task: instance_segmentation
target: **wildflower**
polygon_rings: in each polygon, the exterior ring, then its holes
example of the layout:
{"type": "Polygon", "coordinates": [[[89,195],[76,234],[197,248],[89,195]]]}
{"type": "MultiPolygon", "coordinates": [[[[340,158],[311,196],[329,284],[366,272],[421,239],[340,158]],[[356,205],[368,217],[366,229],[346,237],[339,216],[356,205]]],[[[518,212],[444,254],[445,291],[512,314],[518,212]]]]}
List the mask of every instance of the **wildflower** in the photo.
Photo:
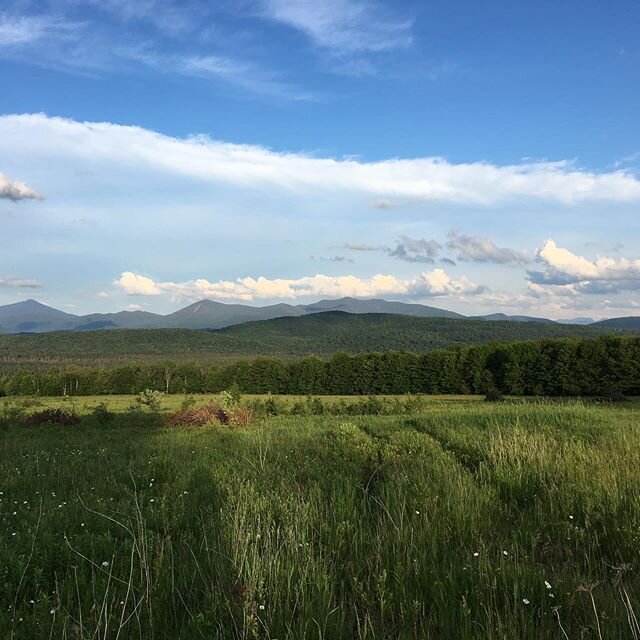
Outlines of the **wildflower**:
{"type": "Polygon", "coordinates": [[[34,604],[36,602],[32,599],[30,600],[29,601],[30,604],[34,604]]]}
{"type": "Polygon", "coordinates": [[[546,580],[545,581],[545,585],[547,589],[547,590],[551,590],[552,588],[551,584],[546,580]]]}
{"type": "Polygon", "coordinates": [[[522,601],[525,605],[529,605],[530,603],[530,602],[527,598],[523,598],[522,601]]]}
{"type": "Polygon", "coordinates": [[[478,557],[479,556],[479,552],[474,552],[473,555],[474,557],[478,557]]]}
{"type": "Polygon", "coordinates": [[[55,609],[51,609],[50,612],[51,615],[54,615],[55,613],[55,609]]]}
{"type": "Polygon", "coordinates": [[[265,607],[262,603],[260,606],[259,604],[259,609],[262,610],[266,609],[265,608],[265,607]]]}
{"type": "Polygon", "coordinates": [[[420,515],[420,511],[417,510],[415,511],[416,515],[420,515]]]}
{"type": "Polygon", "coordinates": [[[103,567],[107,567],[109,565],[108,561],[103,561],[102,564],[103,567]]]}
{"type": "Polygon", "coordinates": [[[503,556],[508,556],[508,552],[505,550],[503,550],[503,556]]]}
{"type": "Polygon", "coordinates": [[[154,501],[153,497],[151,500],[150,498],[150,502],[153,503],[154,501]]]}
{"type": "Polygon", "coordinates": [[[572,520],[574,519],[574,516],[573,515],[569,515],[569,519],[572,520]]]}

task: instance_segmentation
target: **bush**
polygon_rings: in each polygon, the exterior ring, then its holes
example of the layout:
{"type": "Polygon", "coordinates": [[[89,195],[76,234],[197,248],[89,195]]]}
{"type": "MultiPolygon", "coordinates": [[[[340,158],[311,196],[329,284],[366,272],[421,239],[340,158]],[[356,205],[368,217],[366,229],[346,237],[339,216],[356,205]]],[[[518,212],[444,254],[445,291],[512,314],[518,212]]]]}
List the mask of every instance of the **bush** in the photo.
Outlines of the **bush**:
{"type": "Polygon", "coordinates": [[[238,408],[230,413],[229,423],[235,426],[242,426],[240,427],[249,426],[253,422],[254,414],[252,410],[248,408],[238,408]]]}
{"type": "Polygon", "coordinates": [[[104,426],[108,424],[114,419],[114,415],[111,411],[110,412],[105,402],[100,402],[94,409],[91,415],[99,425],[104,426]]]}
{"type": "Polygon", "coordinates": [[[488,390],[484,399],[485,402],[499,402],[503,400],[503,396],[499,390],[494,388],[488,390]]]}
{"type": "Polygon", "coordinates": [[[148,389],[146,389],[137,396],[136,401],[139,405],[148,407],[150,410],[155,411],[159,410],[160,408],[164,393],[160,391],[148,389]]]}
{"type": "Polygon", "coordinates": [[[181,410],[186,410],[194,406],[195,406],[196,402],[195,397],[194,399],[193,395],[188,395],[190,396],[185,396],[181,403],[181,410]]]}
{"type": "Polygon", "coordinates": [[[6,428],[10,426],[14,426],[20,424],[23,420],[25,411],[23,407],[5,402],[3,406],[2,411],[0,414],[0,428],[6,428]]]}
{"type": "Polygon", "coordinates": [[[57,425],[70,426],[80,424],[81,418],[75,412],[64,409],[55,408],[57,409],[47,409],[28,415],[23,421],[23,426],[35,426],[45,424],[53,424],[57,425]]]}
{"type": "Polygon", "coordinates": [[[238,407],[241,401],[242,397],[240,389],[238,385],[234,384],[228,389],[221,392],[221,400],[222,406],[227,412],[238,407]]]}
{"type": "Polygon", "coordinates": [[[230,420],[230,416],[220,405],[210,404],[200,407],[181,410],[169,415],[165,423],[168,427],[187,426],[204,426],[213,422],[217,422],[221,424],[229,424],[230,420]]]}

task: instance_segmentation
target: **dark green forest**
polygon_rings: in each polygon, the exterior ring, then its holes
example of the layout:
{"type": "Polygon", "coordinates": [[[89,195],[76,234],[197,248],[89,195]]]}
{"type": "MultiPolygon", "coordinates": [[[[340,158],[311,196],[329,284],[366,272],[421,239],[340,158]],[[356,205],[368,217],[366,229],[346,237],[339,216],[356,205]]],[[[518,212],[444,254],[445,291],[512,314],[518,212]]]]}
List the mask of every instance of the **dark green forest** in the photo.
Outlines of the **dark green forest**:
{"type": "Polygon", "coordinates": [[[212,393],[236,386],[244,393],[343,395],[361,394],[450,393],[457,394],[498,392],[513,395],[593,396],[640,395],[640,337],[624,336],[604,336],[593,339],[547,339],[509,343],[494,343],[420,353],[391,351],[356,354],[337,353],[325,360],[315,356],[290,361],[263,357],[220,366],[193,363],[131,364],[119,367],[69,367],[38,371],[17,371],[0,377],[0,393],[7,395],[37,395],[48,396],[71,395],[132,394],[149,388],[171,393],[212,393]]]}
{"type": "Polygon", "coordinates": [[[340,312],[327,312],[301,317],[252,322],[214,331],[179,329],[123,329],[88,332],[58,332],[34,334],[0,335],[0,373],[20,369],[46,369],[67,364],[117,366],[132,362],[156,363],[168,360],[206,364],[223,364],[260,355],[288,359],[311,355],[326,357],[338,352],[359,353],[393,350],[423,353],[452,346],[477,344],[496,341],[505,342],[546,338],[593,337],[617,332],[610,328],[544,323],[413,317],[387,314],[351,314],[340,312]]]}

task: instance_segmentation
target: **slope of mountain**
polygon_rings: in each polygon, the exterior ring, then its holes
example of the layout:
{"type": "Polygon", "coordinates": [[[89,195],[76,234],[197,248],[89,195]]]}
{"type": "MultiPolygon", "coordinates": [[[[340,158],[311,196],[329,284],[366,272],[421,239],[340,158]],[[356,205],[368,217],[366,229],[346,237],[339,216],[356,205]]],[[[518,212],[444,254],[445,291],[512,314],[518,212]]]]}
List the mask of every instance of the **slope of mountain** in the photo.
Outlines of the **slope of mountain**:
{"type": "MultiPolygon", "coordinates": [[[[91,331],[109,329],[151,329],[174,328],[197,329],[219,329],[250,322],[280,318],[294,318],[328,312],[340,312],[352,314],[386,314],[424,318],[464,319],[460,314],[430,306],[374,299],[367,300],[345,297],[335,300],[322,300],[316,303],[304,305],[277,304],[260,307],[203,300],[166,315],[162,315],[145,311],[122,311],[114,313],[96,313],[80,316],[64,312],[32,300],[0,306],[0,333],[48,332],[53,331],[91,331]]],[[[543,318],[497,313],[469,318],[478,321],[567,325],[569,321],[554,321],[543,318]]],[[[595,324],[604,327],[637,329],[638,317],[609,319],[595,324]]],[[[588,319],[576,319],[575,324],[588,324],[588,319]]]]}
{"type": "Polygon", "coordinates": [[[619,329],[635,331],[640,331],[640,316],[630,316],[626,317],[614,318],[595,322],[590,326],[601,328],[619,329]]]}
{"type": "Polygon", "coordinates": [[[340,311],[353,314],[362,314],[381,313],[422,317],[464,318],[465,316],[454,312],[424,305],[398,302],[391,302],[380,299],[371,299],[367,300],[345,297],[337,300],[322,300],[316,303],[304,306],[305,313],[313,313],[329,311],[340,311]]]}
{"type": "Polygon", "coordinates": [[[144,311],[124,311],[113,313],[95,313],[81,316],[65,313],[31,300],[0,307],[0,333],[38,332],[67,330],[78,331],[124,328],[132,329],[145,328],[167,328],[216,329],[252,321],[266,320],[282,317],[294,317],[326,311],[342,311],[355,314],[368,313],[390,313],[420,317],[435,317],[464,318],[460,314],[424,305],[376,300],[360,300],[346,297],[336,300],[323,300],[313,304],[305,305],[276,304],[261,307],[239,304],[230,304],[207,300],[202,300],[170,314],[162,315],[144,311]]]}
{"type": "Polygon", "coordinates": [[[472,318],[476,319],[492,321],[503,321],[522,322],[545,323],[555,324],[556,321],[544,318],[519,315],[509,315],[502,313],[496,313],[482,316],[475,316],[472,318]]]}
{"type": "Polygon", "coordinates": [[[56,331],[74,328],[77,316],[66,313],[30,299],[17,303],[0,306],[0,333],[11,333],[35,331],[56,331]]]}
{"type": "Polygon", "coordinates": [[[370,351],[401,350],[420,352],[451,346],[497,341],[569,337],[593,337],[614,331],[606,327],[600,328],[554,324],[446,318],[420,318],[403,315],[381,314],[350,314],[343,312],[326,312],[294,317],[288,317],[252,322],[216,330],[158,329],[125,329],[78,332],[63,332],[8,335],[0,335],[0,370],[10,370],[21,367],[38,368],[73,362],[93,366],[97,364],[112,365],[141,360],[148,361],[169,360],[208,363],[223,362],[257,356],[297,357],[313,354],[327,356],[339,351],[354,353],[370,351]]]}
{"type": "Polygon", "coordinates": [[[216,329],[245,322],[271,319],[286,316],[297,316],[305,313],[304,307],[296,307],[286,304],[278,304],[261,307],[254,307],[246,305],[221,303],[209,300],[203,300],[163,317],[162,326],[174,328],[209,329],[216,329]]]}

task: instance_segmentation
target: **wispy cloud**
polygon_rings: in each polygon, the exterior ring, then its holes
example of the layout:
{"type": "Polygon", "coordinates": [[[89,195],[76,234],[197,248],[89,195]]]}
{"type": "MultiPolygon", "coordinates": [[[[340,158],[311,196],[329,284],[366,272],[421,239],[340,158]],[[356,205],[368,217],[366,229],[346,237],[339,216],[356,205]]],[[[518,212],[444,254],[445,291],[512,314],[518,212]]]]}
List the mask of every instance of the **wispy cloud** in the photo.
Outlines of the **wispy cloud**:
{"type": "Polygon", "coordinates": [[[355,251],[362,251],[366,252],[373,251],[378,251],[384,248],[383,247],[371,245],[363,243],[351,242],[346,242],[343,246],[343,248],[348,250],[355,251]]]}
{"type": "Polygon", "coordinates": [[[412,42],[412,20],[393,15],[378,4],[369,0],[259,0],[259,4],[264,15],[270,19],[287,25],[303,33],[319,46],[339,54],[386,51],[407,46],[412,42]]]}
{"type": "MultiPolygon", "coordinates": [[[[0,55],[48,68],[80,74],[99,74],[116,71],[120,73],[136,73],[150,70],[220,82],[257,95],[291,101],[316,101],[318,96],[283,79],[280,74],[267,68],[262,61],[249,61],[236,54],[227,37],[225,46],[203,35],[202,7],[168,0],[141,0],[135,3],[124,0],[91,0],[90,4],[98,10],[105,11],[119,19],[120,25],[98,20],[95,14],[80,22],[51,14],[31,15],[0,14],[0,55]],[[137,22],[151,22],[158,32],[141,31],[137,22]]],[[[84,3],[68,0],[67,9],[78,9],[84,3]]]]}
{"type": "Polygon", "coordinates": [[[0,199],[7,199],[16,202],[29,199],[36,199],[41,200],[43,197],[23,182],[13,180],[4,174],[0,172],[0,199]]]}
{"type": "Polygon", "coordinates": [[[14,15],[7,13],[0,13],[0,47],[16,47],[30,44],[47,39],[62,39],[78,28],[78,24],[59,17],[47,15],[14,15]]]}
{"type": "Polygon", "coordinates": [[[154,296],[166,294],[176,299],[196,300],[206,298],[221,300],[239,300],[243,301],[264,300],[351,296],[364,298],[387,295],[415,299],[437,297],[483,294],[488,288],[476,284],[466,277],[452,278],[441,269],[435,269],[408,279],[400,279],[391,275],[378,274],[368,278],[362,278],[351,275],[331,276],[320,274],[294,279],[256,277],[247,277],[232,281],[211,282],[203,278],[182,283],[168,282],[157,282],[148,277],[130,272],[123,273],[115,283],[127,295],[154,296]]]}
{"type": "Polygon", "coordinates": [[[323,262],[342,263],[354,263],[353,259],[348,258],[344,256],[339,256],[327,257],[321,256],[319,257],[311,256],[311,259],[323,262]]]}
{"type": "Polygon", "coordinates": [[[458,254],[457,259],[461,261],[467,261],[479,263],[489,263],[506,265],[510,264],[517,265],[523,265],[531,262],[531,258],[525,253],[506,248],[496,246],[494,242],[487,237],[478,235],[473,236],[463,234],[457,230],[452,230],[448,235],[447,246],[451,249],[457,250],[458,254]]]}
{"type": "Polygon", "coordinates": [[[199,17],[202,20],[203,14],[206,10],[205,6],[194,7],[191,3],[184,0],[177,2],[170,0],[74,0],[79,3],[84,2],[92,5],[98,9],[111,13],[124,22],[137,21],[146,22],[153,25],[160,30],[171,34],[175,34],[195,26],[199,17]]]}
{"type": "Polygon", "coordinates": [[[38,288],[42,285],[36,280],[11,277],[6,277],[0,276],[0,287],[13,288],[38,288]]]}
{"type": "Polygon", "coordinates": [[[440,158],[394,159],[376,162],[364,162],[353,159],[318,158],[297,153],[278,153],[262,147],[221,142],[202,136],[186,139],[174,138],[141,128],[104,123],[85,123],[38,114],[0,116],[0,149],[10,153],[28,138],[30,153],[76,159],[99,158],[117,164],[193,178],[208,182],[222,182],[244,188],[271,189],[308,193],[312,191],[339,192],[384,197],[391,195],[419,199],[425,203],[450,203],[489,206],[526,199],[554,202],[566,205],[594,201],[617,203],[640,202],[640,179],[632,173],[621,171],[597,173],[580,169],[567,162],[544,162],[522,165],[494,165],[485,162],[454,164],[440,158]]]}
{"type": "Polygon", "coordinates": [[[316,94],[299,89],[293,85],[278,79],[276,75],[261,69],[252,64],[220,56],[190,56],[183,58],[174,58],[173,70],[178,73],[195,76],[216,78],[254,93],[297,101],[314,101],[318,99],[316,94]]]}

